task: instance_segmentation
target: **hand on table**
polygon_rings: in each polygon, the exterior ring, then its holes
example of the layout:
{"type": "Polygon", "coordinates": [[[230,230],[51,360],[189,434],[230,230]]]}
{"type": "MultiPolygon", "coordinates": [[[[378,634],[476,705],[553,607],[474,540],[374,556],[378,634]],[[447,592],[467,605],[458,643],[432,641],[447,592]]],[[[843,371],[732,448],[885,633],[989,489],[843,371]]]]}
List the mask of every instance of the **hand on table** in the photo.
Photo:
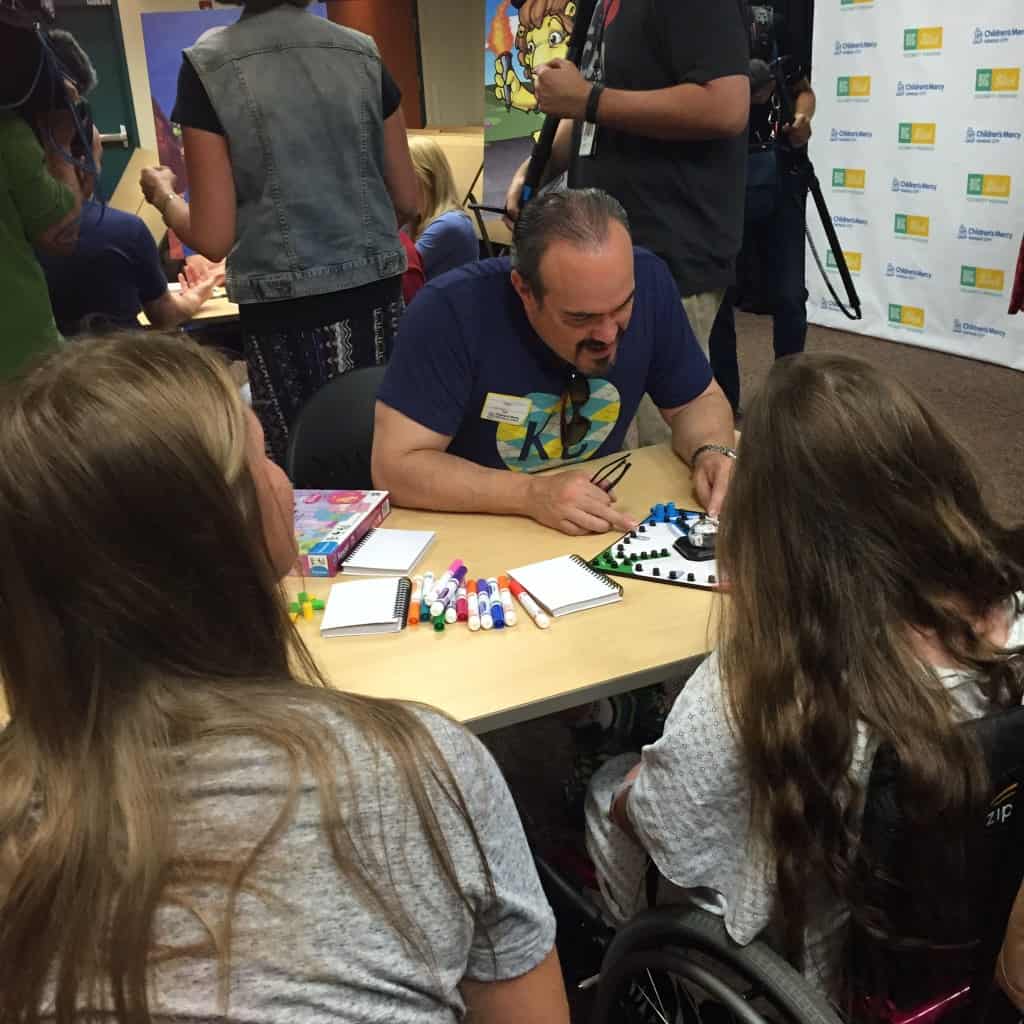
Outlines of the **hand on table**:
{"type": "Polygon", "coordinates": [[[535,476],[530,479],[529,497],[531,517],[542,524],[570,535],[581,535],[614,531],[621,533],[636,528],[637,520],[613,508],[616,498],[591,481],[587,473],[577,471],[552,475],[535,476]]]}
{"type": "Polygon", "coordinates": [[[581,121],[584,118],[592,84],[586,80],[576,66],[570,61],[563,59],[556,59],[539,66],[534,73],[534,81],[538,107],[544,114],[581,121]]]}
{"type": "Polygon", "coordinates": [[[140,185],[147,202],[160,209],[167,196],[175,192],[176,184],[176,176],[170,168],[162,166],[143,168],[140,177],[140,185]]]}

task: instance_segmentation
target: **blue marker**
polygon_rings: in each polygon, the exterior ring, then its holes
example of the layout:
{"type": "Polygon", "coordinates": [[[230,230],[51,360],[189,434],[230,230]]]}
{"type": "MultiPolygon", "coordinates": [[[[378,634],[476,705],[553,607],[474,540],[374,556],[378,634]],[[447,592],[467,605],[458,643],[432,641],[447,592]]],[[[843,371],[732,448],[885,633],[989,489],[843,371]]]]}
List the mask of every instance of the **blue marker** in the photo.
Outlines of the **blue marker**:
{"type": "Polygon", "coordinates": [[[481,627],[485,630],[490,630],[494,624],[491,613],[491,604],[489,594],[489,587],[487,581],[480,578],[477,582],[477,593],[481,627]]]}
{"type": "Polygon", "coordinates": [[[488,587],[493,599],[491,611],[494,629],[501,629],[505,628],[505,623],[503,607],[501,603],[497,578],[488,578],[488,587]]]}

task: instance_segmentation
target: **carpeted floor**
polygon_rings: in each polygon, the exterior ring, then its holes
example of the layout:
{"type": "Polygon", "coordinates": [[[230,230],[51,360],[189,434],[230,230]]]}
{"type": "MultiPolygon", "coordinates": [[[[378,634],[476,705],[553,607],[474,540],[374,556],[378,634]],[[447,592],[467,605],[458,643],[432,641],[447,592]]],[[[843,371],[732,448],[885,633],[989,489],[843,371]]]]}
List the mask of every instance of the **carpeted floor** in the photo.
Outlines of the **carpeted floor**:
{"type": "MultiPolygon", "coordinates": [[[[916,391],[975,455],[982,475],[991,487],[990,499],[995,511],[1005,519],[1024,518],[1021,506],[1024,495],[1024,374],[969,359],[811,326],[806,347],[813,351],[842,351],[887,368],[916,391]]],[[[561,785],[572,766],[572,737],[565,723],[550,717],[488,734],[483,738],[503,767],[532,841],[546,849],[573,841],[575,830],[567,818],[561,795],[561,785]]],[[[771,318],[739,314],[737,324],[744,401],[749,400],[771,364],[771,318]]],[[[578,998],[573,994],[574,1019],[585,1019],[578,998]]]]}

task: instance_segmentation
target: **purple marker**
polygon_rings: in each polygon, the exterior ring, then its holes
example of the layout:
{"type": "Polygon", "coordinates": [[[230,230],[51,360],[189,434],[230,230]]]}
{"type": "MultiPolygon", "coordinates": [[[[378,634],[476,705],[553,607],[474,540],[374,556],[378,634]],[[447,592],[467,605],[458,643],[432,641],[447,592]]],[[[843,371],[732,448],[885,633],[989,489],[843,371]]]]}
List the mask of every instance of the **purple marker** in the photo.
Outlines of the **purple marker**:
{"type": "Polygon", "coordinates": [[[494,622],[490,612],[491,606],[488,582],[484,579],[477,580],[477,594],[481,626],[485,630],[489,630],[493,628],[494,622]]]}

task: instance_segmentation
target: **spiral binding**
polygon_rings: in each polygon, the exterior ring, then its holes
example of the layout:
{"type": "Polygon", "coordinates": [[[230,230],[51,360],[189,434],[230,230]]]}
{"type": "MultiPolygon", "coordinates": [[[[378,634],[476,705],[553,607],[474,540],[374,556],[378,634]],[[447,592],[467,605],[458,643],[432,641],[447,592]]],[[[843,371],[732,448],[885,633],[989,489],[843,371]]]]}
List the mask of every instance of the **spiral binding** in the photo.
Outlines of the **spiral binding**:
{"type": "Polygon", "coordinates": [[[409,609],[412,583],[409,577],[402,577],[399,581],[396,595],[396,599],[394,611],[394,619],[398,621],[401,629],[406,628],[409,609]]]}
{"type": "Polygon", "coordinates": [[[342,563],[342,566],[353,558],[367,543],[371,538],[377,532],[376,528],[371,528],[357,543],[348,553],[342,563]]]}
{"type": "Polygon", "coordinates": [[[623,587],[604,573],[596,569],[585,560],[578,555],[574,554],[570,556],[570,560],[590,574],[604,583],[610,590],[618,593],[621,598],[623,593],[623,587]]]}

